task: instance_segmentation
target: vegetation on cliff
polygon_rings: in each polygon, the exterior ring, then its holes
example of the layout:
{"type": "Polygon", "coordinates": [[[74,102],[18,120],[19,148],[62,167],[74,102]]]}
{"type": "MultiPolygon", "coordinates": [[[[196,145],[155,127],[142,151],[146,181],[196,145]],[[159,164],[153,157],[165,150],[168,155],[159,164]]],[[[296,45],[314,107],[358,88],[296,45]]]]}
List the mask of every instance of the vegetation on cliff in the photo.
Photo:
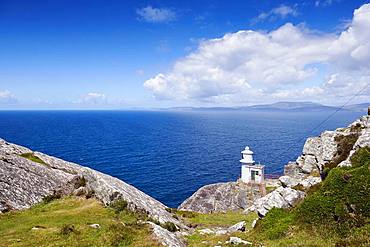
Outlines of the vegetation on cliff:
{"type": "Polygon", "coordinates": [[[336,167],[331,170],[321,186],[312,188],[303,202],[298,206],[290,211],[282,209],[273,209],[259,223],[256,228],[256,232],[263,238],[271,240],[276,239],[288,239],[297,232],[302,231],[306,231],[323,238],[331,239],[335,242],[337,246],[370,246],[370,203],[369,199],[370,191],[370,148],[360,148],[351,158],[352,167],[336,167]]]}
{"type": "Polygon", "coordinates": [[[145,216],[126,210],[123,204],[117,205],[112,208],[103,206],[100,202],[94,199],[86,199],[74,197],[67,197],[60,199],[54,200],[48,203],[41,203],[35,206],[30,209],[0,214],[0,246],[69,246],[160,246],[153,238],[150,230],[147,224],[140,223],[140,219],[145,216]]]}

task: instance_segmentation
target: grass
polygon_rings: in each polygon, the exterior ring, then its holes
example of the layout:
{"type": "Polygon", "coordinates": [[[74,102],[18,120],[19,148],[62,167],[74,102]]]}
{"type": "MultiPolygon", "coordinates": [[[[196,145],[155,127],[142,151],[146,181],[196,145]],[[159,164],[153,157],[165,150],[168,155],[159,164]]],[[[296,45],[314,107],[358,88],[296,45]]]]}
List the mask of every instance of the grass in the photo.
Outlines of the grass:
{"type": "Polygon", "coordinates": [[[137,223],[141,216],[123,209],[118,214],[112,209],[104,206],[95,199],[86,199],[70,197],[54,200],[47,204],[43,203],[37,205],[27,210],[10,212],[0,215],[0,247],[17,246],[119,246],[160,246],[151,236],[151,232],[147,225],[137,223]],[[99,224],[101,229],[95,229],[89,226],[91,224],[99,224]],[[34,227],[38,229],[31,229],[34,227]]]}
{"type": "MultiPolygon", "coordinates": [[[[242,211],[232,211],[225,213],[217,213],[205,214],[186,211],[175,211],[176,215],[181,219],[188,225],[195,228],[198,230],[206,228],[229,227],[241,221],[246,221],[246,230],[250,230],[253,220],[257,218],[257,214],[253,213],[247,214],[243,214],[242,211]]],[[[197,230],[194,233],[187,237],[187,242],[189,246],[201,247],[211,246],[215,246],[220,245],[219,242],[225,243],[229,239],[229,235],[221,235],[217,236],[213,234],[205,235],[201,235],[197,230]]],[[[224,244],[221,246],[229,246],[224,244]]],[[[232,234],[237,235],[238,233],[232,234]]]]}
{"type": "Polygon", "coordinates": [[[34,162],[45,165],[45,166],[49,166],[48,164],[43,161],[43,160],[36,156],[32,153],[22,153],[24,154],[20,154],[20,156],[28,159],[34,162]]]}
{"type": "Polygon", "coordinates": [[[273,191],[278,187],[274,186],[266,186],[266,192],[267,194],[273,191]]]}
{"type": "Polygon", "coordinates": [[[232,211],[225,213],[216,213],[206,214],[184,211],[177,211],[176,214],[189,225],[195,227],[209,228],[212,227],[227,227],[237,223],[241,221],[246,221],[250,225],[257,216],[256,214],[249,214],[247,215],[242,213],[242,211],[232,211]]]}

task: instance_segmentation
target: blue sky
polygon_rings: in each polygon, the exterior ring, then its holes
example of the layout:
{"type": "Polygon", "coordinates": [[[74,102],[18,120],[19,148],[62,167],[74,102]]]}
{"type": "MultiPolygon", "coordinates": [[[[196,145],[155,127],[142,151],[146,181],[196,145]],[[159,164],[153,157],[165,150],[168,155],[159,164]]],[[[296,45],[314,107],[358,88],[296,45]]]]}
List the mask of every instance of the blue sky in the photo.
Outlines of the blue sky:
{"type": "MultiPolygon", "coordinates": [[[[358,25],[354,21],[354,10],[364,5],[367,1],[322,0],[316,1],[126,1],[62,0],[58,1],[0,0],[0,50],[0,109],[99,109],[104,108],[161,107],[185,105],[200,106],[219,106],[244,105],[284,100],[309,100],[330,104],[339,104],[351,95],[345,87],[353,88],[353,84],[342,86],[350,81],[360,81],[356,88],[366,85],[370,77],[369,69],[366,65],[369,40],[354,35],[357,43],[348,48],[351,55],[358,47],[365,58],[361,57],[361,64],[337,64],[338,58],[347,61],[344,54],[329,55],[321,51],[328,49],[318,46],[326,42],[331,48],[352,25],[361,28],[369,23],[365,17],[364,24],[358,25]],[[273,54],[277,44],[290,53],[290,46],[296,47],[291,52],[297,56],[284,58],[284,62],[299,58],[303,47],[316,47],[304,56],[315,55],[297,67],[281,62],[271,63],[270,67],[260,66],[254,57],[266,56],[266,61],[274,61],[277,55],[273,54]],[[284,35],[284,41],[273,39],[260,45],[273,52],[266,55],[263,49],[249,50],[259,46],[258,41],[245,48],[245,44],[259,38],[270,37],[275,30],[284,35]],[[338,82],[330,97],[323,100],[322,94],[326,93],[330,80],[337,82],[339,78],[347,78],[345,82],[338,82]],[[292,45],[286,42],[295,35],[303,35],[292,45]],[[258,36],[237,33],[242,30],[253,30],[258,36]],[[361,73],[354,72],[348,67],[362,67],[361,73]],[[253,67],[243,70],[241,65],[255,63],[253,67]],[[257,75],[272,70],[268,78],[257,75]],[[236,45],[228,38],[237,39],[236,45]],[[345,74],[337,74],[342,71],[345,66],[345,74]],[[281,77],[293,73],[289,78],[281,77]],[[219,65],[213,61],[223,61],[219,65]]],[[[368,16],[368,11],[362,10],[363,15],[368,16]]],[[[357,100],[364,100],[368,94],[357,100]]]]}

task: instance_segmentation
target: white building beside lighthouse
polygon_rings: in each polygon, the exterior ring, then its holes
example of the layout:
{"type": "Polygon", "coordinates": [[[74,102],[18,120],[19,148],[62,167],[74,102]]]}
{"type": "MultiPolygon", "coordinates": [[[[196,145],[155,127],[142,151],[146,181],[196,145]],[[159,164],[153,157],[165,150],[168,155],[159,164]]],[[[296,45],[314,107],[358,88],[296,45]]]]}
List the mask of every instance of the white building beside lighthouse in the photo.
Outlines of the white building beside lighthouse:
{"type": "Polygon", "coordinates": [[[241,164],[241,178],[242,182],[249,183],[263,183],[264,181],[264,166],[262,165],[256,165],[254,160],[253,159],[253,153],[249,148],[247,145],[244,150],[240,153],[242,154],[242,159],[240,160],[241,164]]]}

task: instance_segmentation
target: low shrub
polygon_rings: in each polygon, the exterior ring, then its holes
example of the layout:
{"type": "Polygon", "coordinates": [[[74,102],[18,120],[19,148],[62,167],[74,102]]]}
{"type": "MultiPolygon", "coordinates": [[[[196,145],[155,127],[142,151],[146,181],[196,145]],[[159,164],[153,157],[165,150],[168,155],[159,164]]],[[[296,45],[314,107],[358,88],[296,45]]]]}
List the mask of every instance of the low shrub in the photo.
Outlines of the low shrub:
{"type": "Polygon", "coordinates": [[[197,214],[191,211],[187,211],[179,210],[175,213],[177,214],[181,216],[181,217],[188,218],[193,218],[197,216],[197,214]]]}
{"type": "Polygon", "coordinates": [[[178,210],[175,208],[166,208],[165,210],[170,213],[176,214],[178,210]]]}
{"type": "Polygon", "coordinates": [[[65,226],[64,224],[60,230],[60,234],[65,235],[70,235],[72,233],[78,233],[78,232],[75,227],[75,226],[70,224],[66,224],[65,226]]]}
{"type": "Polygon", "coordinates": [[[108,226],[109,233],[111,241],[111,245],[109,246],[131,246],[132,242],[133,242],[135,233],[133,229],[129,227],[126,227],[124,224],[116,222],[108,226]]]}
{"type": "Polygon", "coordinates": [[[122,199],[116,199],[118,200],[114,200],[110,205],[110,207],[114,210],[116,214],[118,214],[123,211],[127,209],[128,205],[128,202],[122,199]]]}
{"type": "Polygon", "coordinates": [[[86,200],[87,199],[91,198],[95,196],[95,191],[91,189],[88,189],[88,192],[85,196],[86,200]]]}
{"type": "Polygon", "coordinates": [[[43,196],[42,202],[46,204],[52,202],[53,200],[60,199],[62,197],[61,193],[57,192],[53,192],[53,194],[45,196],[44,198],[43,196]]]}
{"type": "Polygon", "coordinates": [[[87,183],[86,179],[82,176],[78,176],[80,177],[77,177],[74,184],[74,188],[77,189],[81,187],[85,187],[87,183]]]}
{"type": "Polygon", "coordinates": [[[161,226],[171,232],[176,232],[178,229],[174,223],[170,222],[167,222],[161,226]]]}

